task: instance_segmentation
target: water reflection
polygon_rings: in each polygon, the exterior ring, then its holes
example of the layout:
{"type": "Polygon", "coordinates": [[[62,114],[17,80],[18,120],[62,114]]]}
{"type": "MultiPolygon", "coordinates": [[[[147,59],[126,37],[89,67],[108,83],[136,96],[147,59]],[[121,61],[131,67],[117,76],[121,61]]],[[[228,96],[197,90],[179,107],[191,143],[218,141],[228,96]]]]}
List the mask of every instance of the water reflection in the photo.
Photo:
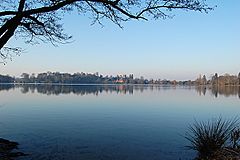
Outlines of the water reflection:
{"type": "MultiPolygon", "coordinates": [[[[0,85],[0,91],[5,90],[11,90],[9,89],[19,88],[23,94],[27,93],[32,92],[30,93],[35,93],[35,92],[43,94],[52,95],[68,94],[85,95],[92,94],[97,96],[103,92],[108,92],[112,93],[113,92],[125,94],[133,94],[133,86],[123,85],[46,85],[38,84],[40,85],[30,84],[25,84],[21,85],[19,84],[15,85],[13,84],[9,85],[5,84],[6,85],[0,85]]],[[[141,88],[135,88],[138,90],[143,90],[142,86],[141,88]]]]}
{"type": "Polygon", "coordinates": [[[3,90],[7,91],[11,89],[18,88],[20,88],[21,92],[24,93],[38,93],[50,95],[71,94],[82,95],[80,96],[91,94],[96,95],[96,96],[104,92],[108,93],[113,93],[113,92],[121,94],[132,94],[135,92],[139,92],[137,91],[143,92],[146,90],[165,90],[181,88],[188,89],[195,89],[197,93],[201,96],[205,96],[208,91],[212,96],[218,97],[220,95],[224,95],[225,97],[234,96],[238,96],[240,99],[240,86],[214,86],[216,87],[208,86],[170,86],[148,85],[59,85],[29,84],[1,84],[0,87],[0,91],[4,91],[3,90]]]}
{"type": "Polygon", "coordinates": [[[101,159],[105,160],[110,159],[120,160],[124,159],[151,160],[155,159],[164,160],[189,159],[195,157],[195,152],[187,150],[183,147],[189,144],[184,138],[188,125],[193,123],[195,118],[200,121],[221,115],[224,117],[232,117],[240,114],[239,99],[235,97],[239,97],[239,87],[235,88],[218,88],[187,86],[168,86],[146,85],[45,85],[41,84],[23,85],[2,85],[0,87],[0,95],[1,103],[4,107],[0,109],[0,137],[19,142],[21,151],[29,154],[29,156],[20,158],[25,160],[58,159],[63,159],[67,160],[78,159],[96,160],[101,159]],[[234,98],[226,98],[220,94],[231,96],[235,94],[234,98]],[[213,96],[217,95],[217,99],[213,96]]]}
{"type": "Polygon", "coordinates": [[[195,88],[199,95],[205,95],[207,91],[210,91],[211,95],[217,97],[220,95],[222,95],[226,97],[234,96],[238,96],[240,99],[240,86],[213,86],[209,87],[205,86],[198,86],[195,88]]]}
{"type": "Polygon", "coordinates": [[[14,88],[14,84],[0,84],[0,91],[5,90],[7,91],[14,88]]]}

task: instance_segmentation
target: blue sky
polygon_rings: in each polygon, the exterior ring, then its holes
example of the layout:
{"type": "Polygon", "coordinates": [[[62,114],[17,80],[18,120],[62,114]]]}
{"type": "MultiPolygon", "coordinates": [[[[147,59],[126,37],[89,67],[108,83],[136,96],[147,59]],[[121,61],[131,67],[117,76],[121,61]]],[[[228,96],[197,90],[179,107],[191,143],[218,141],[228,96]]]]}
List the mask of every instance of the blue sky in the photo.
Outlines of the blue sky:
{"type": "Polygon", "coordinates": [[[171,19],[162,20],[136,21],[123,22],[124,29],[121,29],[110,21],[104,21],[104,28],[97,24],[91,26],[91,20],[88,15],[84,16],[77,16],[72,14],[65,17],[63,21],[66,32],[73,36],[73,42],[55,47],[50,44],[28,45],[23,43],[21,39],[12,39],[9,44],[14,45],[22,46],[26,51],[19,56],[14,57],[12,61],[8,61],[6,65],[0,65],[2,74],[7,74],[17,76],[24,72],[35,73],[50,71],[71,72],[69,73],[80,72],[98,72],[106,75],[127,74],[142,75],[147,78],[161,78],[183,80],[194,79],[200,74],[205,74],[209,77],[216,72],[220,74],[228,73],[233,74],[240,72],[240,22],[239,20],[240,12],[239,8],[240,4],[240,0],[222,1],[213,0],[210,4],[216,4],[217,8],[208,14],[178,10],[171,13],[176,15],[171,19]]]}

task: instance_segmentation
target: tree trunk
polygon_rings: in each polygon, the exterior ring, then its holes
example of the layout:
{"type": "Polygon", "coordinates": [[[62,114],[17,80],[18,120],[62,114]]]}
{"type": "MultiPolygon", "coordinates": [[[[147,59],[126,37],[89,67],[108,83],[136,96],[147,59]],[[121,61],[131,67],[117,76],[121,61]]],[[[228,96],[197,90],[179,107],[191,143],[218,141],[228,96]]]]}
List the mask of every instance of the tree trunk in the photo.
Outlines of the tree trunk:
{"type": "Polygon", "coordinates": [[[0,39],[0,49],[2,49],[9,40],[14,34],[15,31],[19,25],[22,19],[23,18],[19,17],[16,16],[6,22],[0,29],[0,34],[1,32],[0,39]]]}

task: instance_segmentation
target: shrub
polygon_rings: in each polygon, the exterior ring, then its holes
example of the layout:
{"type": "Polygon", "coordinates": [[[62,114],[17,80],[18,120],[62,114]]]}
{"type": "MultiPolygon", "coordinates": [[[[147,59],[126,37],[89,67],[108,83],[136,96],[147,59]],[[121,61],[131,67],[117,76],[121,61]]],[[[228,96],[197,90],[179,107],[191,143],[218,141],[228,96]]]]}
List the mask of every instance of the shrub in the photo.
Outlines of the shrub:
{"type": "Polygon", "coordinates": [[[234,118],[229,120],[224,120],[220,117],[217,119],[205,122],[197,122],[196,119],[194,124],[189,126],[189,129],[185,137],[189,142],[190,140],[190,146],[186,146],[190,149],[195,150],[198,152],[198,159],[208,159],[210,158],[218,152],[220,152],[229,144],[231,140],[231,136],[232,132],[236,130],[238,127],[238,118],[234,118]]]}

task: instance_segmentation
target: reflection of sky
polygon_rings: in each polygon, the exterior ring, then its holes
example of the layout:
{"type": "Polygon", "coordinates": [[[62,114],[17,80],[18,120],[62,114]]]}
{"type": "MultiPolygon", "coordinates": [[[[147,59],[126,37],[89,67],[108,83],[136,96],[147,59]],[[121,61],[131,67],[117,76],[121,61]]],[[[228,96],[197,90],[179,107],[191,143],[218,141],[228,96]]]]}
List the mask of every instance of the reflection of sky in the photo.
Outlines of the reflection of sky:
{"type": "Polygon", "coordinates": [[[68,156],[69,160],[74,154],[77,158],[98,159],[102,156],[112,159],[153,159],[157,157],[164,160],[177,159],[180,157],[186,157],[187,152],[182,148],[186,143],[182,136],[185,132],[188,124],[194,121],[194,118],[198,119],[205,120],[221,115],[228,118],[240,114],[239,99],[235,97],[221,97],[216,98],[207,91],[206,96],[199,96],[195,89],[188,90],[183,88],[175,89],[151,89],[145,88],[142,93],[140,90],[134,90],[134,94],[117,94],[116,92],[108,93],[104,92],[96,96],[91,94],[83,96],[72,94],[48,95],[35,92],[34,94],[30,93],[22,94],[19,87],[8,91],[1,91],[0,95],[2,107],[0,109],[0,126],[1,128],[0,137],[8,138],[20,142],[22,150],[32,153],[33,159],[41,158],[46,158],[52,155],[59,158],[68,156]]]}

